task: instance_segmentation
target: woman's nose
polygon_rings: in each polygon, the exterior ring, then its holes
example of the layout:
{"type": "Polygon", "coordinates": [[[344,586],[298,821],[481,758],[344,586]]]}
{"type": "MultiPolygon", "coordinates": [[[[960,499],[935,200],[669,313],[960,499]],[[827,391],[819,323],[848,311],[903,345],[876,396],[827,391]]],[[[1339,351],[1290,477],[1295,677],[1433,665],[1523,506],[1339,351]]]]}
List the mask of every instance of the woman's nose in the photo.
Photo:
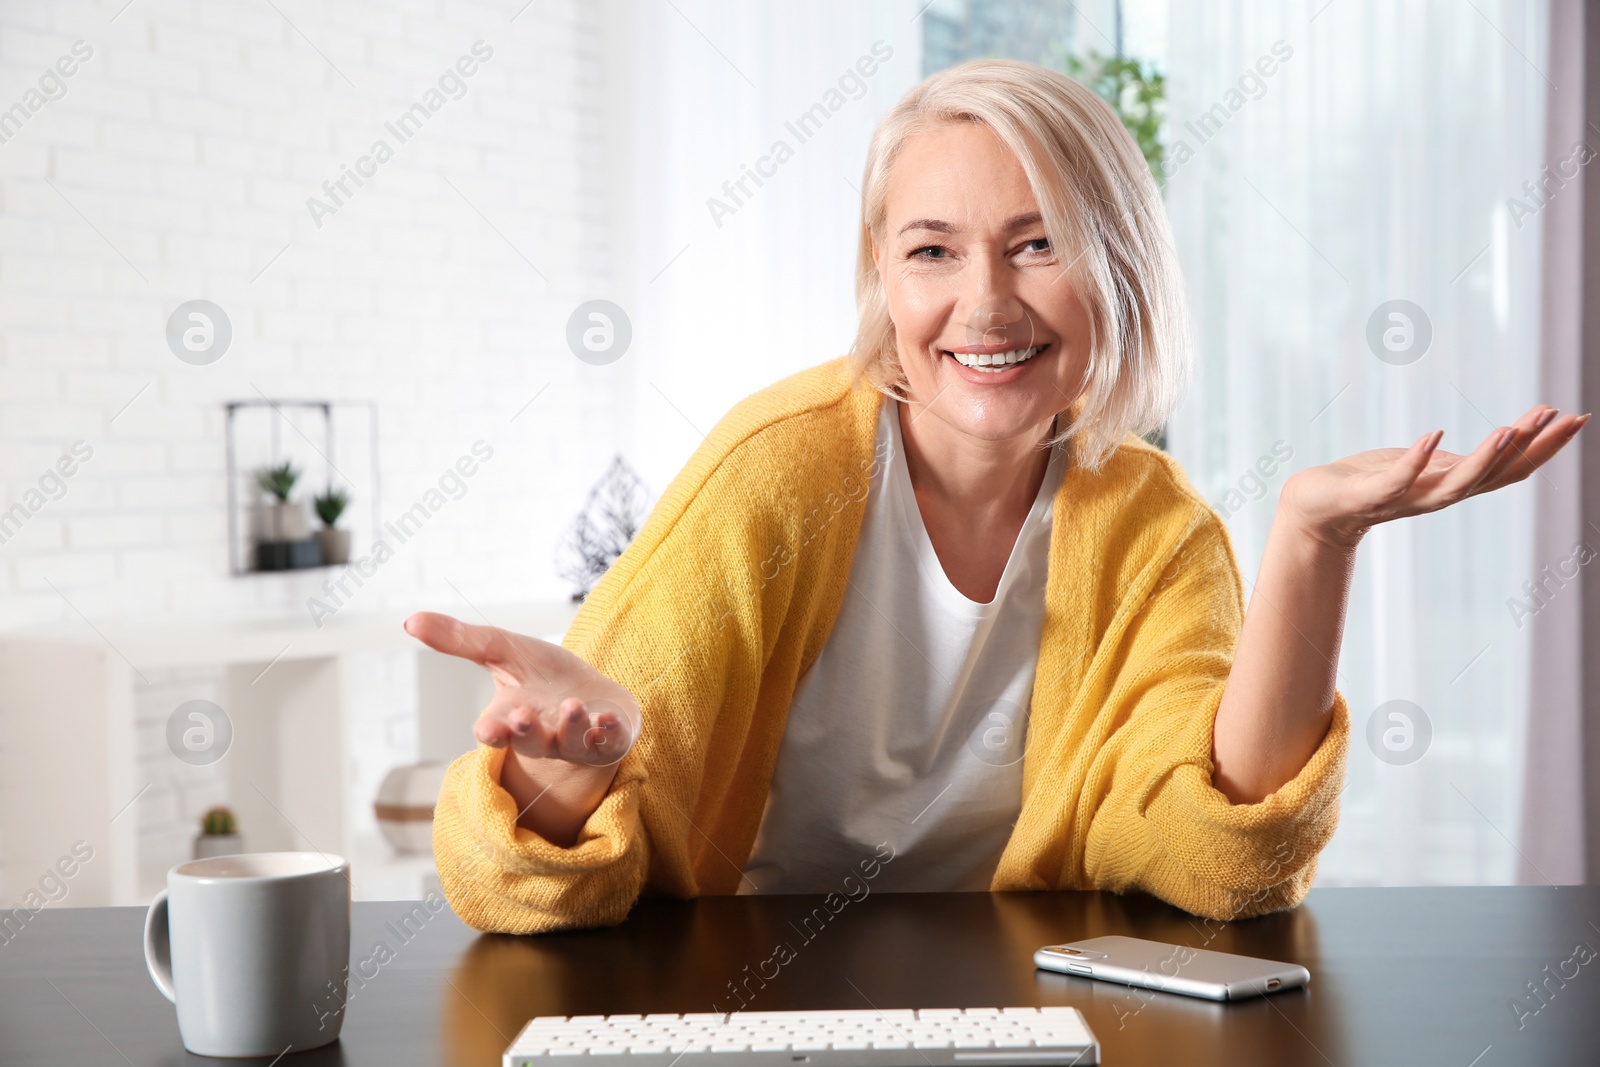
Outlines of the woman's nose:
{"type": "Polygon", "coordinates": [[[1009,350],[1032,347],[1034,333],[1033,322],[1025,307],[1012,295],[985,300],[973,308],[966,321],[967,345],[1005,345],[1009,350]]]}

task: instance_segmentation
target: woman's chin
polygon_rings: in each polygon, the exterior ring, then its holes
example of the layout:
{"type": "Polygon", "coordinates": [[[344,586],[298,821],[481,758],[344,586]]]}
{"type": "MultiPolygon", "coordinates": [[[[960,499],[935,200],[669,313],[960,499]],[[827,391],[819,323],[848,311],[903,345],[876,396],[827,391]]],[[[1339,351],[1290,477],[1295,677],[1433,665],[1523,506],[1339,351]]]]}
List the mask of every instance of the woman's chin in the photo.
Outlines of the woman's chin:
{"type": "MultiPolygon", "coordinates": [[[[1000,442],[1036,437],[1056,413],[1055,405],[1041,404],[1035,396],[1019,396],[1013,404],[998,396],[983,398],[958,397],[953,389],[927,412],[931,417],[926,422],[937,421],[968,439],[991,442],[1000,442]]],[[[914,418],[921,418],[914,411],[909,413],[914,418]]],[[[918,429],[927,428],[919,424],[918,429]]]]}

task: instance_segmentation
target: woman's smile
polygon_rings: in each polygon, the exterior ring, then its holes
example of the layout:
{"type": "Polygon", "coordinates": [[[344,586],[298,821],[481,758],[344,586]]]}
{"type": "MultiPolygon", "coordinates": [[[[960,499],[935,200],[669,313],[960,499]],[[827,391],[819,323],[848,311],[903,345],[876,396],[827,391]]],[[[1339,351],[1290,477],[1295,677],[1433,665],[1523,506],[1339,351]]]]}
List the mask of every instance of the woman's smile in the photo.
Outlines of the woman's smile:
{"type": "Polygon", "coordinates": [[[966,380],[985,385],[996,385],[1014,381],[1023,376],[1024,369],[1052,347],[1047,343],[1020,348],[1009,348],[1004,345],[972,345],[941,351],[941,358],[948,357],[954,363],[956,373],[966,380]]]}

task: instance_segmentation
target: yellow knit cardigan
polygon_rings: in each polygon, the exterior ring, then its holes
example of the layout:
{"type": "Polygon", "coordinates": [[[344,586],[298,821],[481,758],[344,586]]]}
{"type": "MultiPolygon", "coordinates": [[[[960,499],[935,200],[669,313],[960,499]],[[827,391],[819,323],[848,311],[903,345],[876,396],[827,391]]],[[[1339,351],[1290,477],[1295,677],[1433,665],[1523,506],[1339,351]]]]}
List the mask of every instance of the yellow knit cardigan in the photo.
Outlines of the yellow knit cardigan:
{"type": "MultiPolygon", "coordinates": [[[[560,848],[515,825],[516,804],[498,782],[506,751],[482,746],[452,763],[435,807],[434,844],[443,889],[461,919],[481,930],[526,933],[617,923],[643,891],[687,896],[736,892],[758,829],[795,685],[825,645],[845,593],[872,474],[881,393],[852,382],[841,358],[790,377],[742,401],[715,427],[669,487],[638,535],[584,602],[562,644],[631,691],[645,713],[642,734],[573,848],[560,848]]],[[[1203,917],[1239,919],[1301,902],[1336,824],[1350,729],[1345,701],[1336,694],[1325,738],[1296,778],[1257,804],[1233,804],[1212,786],[1212,726],[1244,613],[1238,571],[1224,526],[1167,455],[1131,437],[1095,475],[1070,462],[1054,502],[1044,621],[1029,719],[1021,811],[993,878],[993,890],[1089,889],[1143,890],[1203,917]]]]}

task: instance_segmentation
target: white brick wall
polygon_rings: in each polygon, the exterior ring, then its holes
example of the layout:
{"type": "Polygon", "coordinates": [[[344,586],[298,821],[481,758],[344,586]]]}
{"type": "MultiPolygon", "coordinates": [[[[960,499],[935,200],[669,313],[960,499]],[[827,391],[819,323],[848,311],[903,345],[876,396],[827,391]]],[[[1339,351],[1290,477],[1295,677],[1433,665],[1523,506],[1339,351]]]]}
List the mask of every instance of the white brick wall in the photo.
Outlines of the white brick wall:
{"type": "MultiPolygon", "coordinates": [[[[173,759],[167,747],[166,728],[174,707],[194,699],[224,702],[226,686],[221,670],[204,667],[148,671],[148,684],[140,685],[135,710],[141,777],[150,786],[129,814],[138,820],[138,892],[148,899],[164,886],[167,869],[192,857],[193,842],[202,813],[211,806],[234,804],[237,794],[254,787],[237,779],[229,760],[194,766],[173,759]]],[[[383,778],[393,766],[413,763],[418,757],[417,654],[409,652],[368,652],[348,656],[344,662],[350,694],[349,719],[344,723],[347,785],[343,806],[348,841],[366,854],[386,855],[371,805],[383,778]]],[[[355,873],[357,896],[369,897],[383,875],[359,868],[355,873]]],[[[246,848],[261,848],[262,827],[241,823],[246,848]]]]}
{"type": "MultiPolygon", "coordinates": [[[[381,492],[380,519],[397,519],[480,438],[495,457],[356,594],[351,611],[445,610],[470,618],[500,602],[565,598],[552,558],[559,538],[615,452],[622,451],[658,494],[709,428],[741,395],[842,352],[851,335],[855,186],[875,118],[918,76],[918,0],[757,5],[738,0],[512,0],[146,0],[7,0],[0,4],[0,117],[79,39],[94,54],[0,151],[0,632],[185,620],[302,614],[329,574],[229,577],[223,403],[261,397],[373,401],[380,416],[378,477],[341,443],[340,466],[354,483],[356,520],[381,492]],[[897,57],[733,222],[717,226],[705,201],[882,37],[897,57]],[[495,51],[452,100],[319,227],[306,206],[480,39],[495,51]],[[594,297],[619,302],[633,319],[633,344],[624,360],[597,368],[566,349],[565,324],[578,303],[594,297]],[[183,364],[166,348],[166,321],[180,303],[213,300],[231,317],[233,345],[213,366],[183,364]],[[95,452],[51,502],[6,540],[5,516],[77,440],[95,452]]],[[[142,778],[155,783],[139,804],[141,885],[185,854],[198,810],[232,795],[226,778],[174,768],[153,732],[176,703],[217,691],[212,672],[151,670],[138,702],[142,778]]],[[[387,766],[414,758],[415,738],[398,737],[411,659],[380,660],[369,669],[373,694],[348,725],[387,740],[354,746],[351,827],[369,833],[371,792],[387,766]]],[[[279,435],[303,456],[309,450],[285,422],[279,435]]],[[[355,523],[357,553],[370,546],[370,527],[355,523]]]]}
{"type": "Polygon", "coordinates": [[[232,578],[227,573],[223,401],[267,396],[375,400],[380,414],[383,517],[397,515],[480,437],[497,449],[462,499],[447,506],[360,595],[358,610],[434,607],[470,615],[447,581],[479,603],[564,597],[551,560],[557,537],[627,432],[620,365],[590,368],[567,352],[564,323],[577,302],[610,293],[604,78],[600,17],[593,5],[572,0],[513,5],[436,0],[415,3],[281,0],[277,10],[252,0],[140,0],[119,14],[124,0],[14,0],[0,7],[0,110],[14,105],[77,40],[94,48],[67,85],[0,148],[0,510],[12,508],[75,440],[88,442],[95,456],[0,549],[0,629],[95,622],[298,612],[326,575],[232,578]],[[305,206],[479,39],[494,55],[344,207],[315,227],[305,206]],[[180,302],[215,300],[233,321],[232,348],[213,366],[187,366],[166,348],[165,320],[180,302]],[[509,418],[547,382],[550,386],[514,425],[509,418]]]}
{"type": "Polygon", "coordinates": [[[149,788],[129,814],[138,820],[138,861],[137,884],[141,894],[150,898],[164,886],[167,869],[192,857],[193,839],[198,830],[200,817],[209,807],[231,803],[228,761],[196,766],[173,759],[167,747],[166,726],[174,708],[189,700],[221,701],[223,688],[220,670],[200,668],[150,672],[147,684],[140,686],[135,708],[138,754],[149,788]]]}
{"type": "MultiPolygon", "coordinates": [[[[565,320],[580,300],[612,295],[601,24],[592,4],[547,0],[520,13],[504,4],[279,0],[279,11],[253,0],[12,1],[0,6],[0,113],[19,102],[78,40],[94,50],[52,99],[0,143],[0,514],[12,509],[78,439],[94,456],[0,548],[0,629],[33,632],[43,627],[300,613],[327,575],[229,577],[222,403],[266,396],[375,401],[381,422],[378,480],[352,464],[357,511],[381,490],[383,519],[398,515],[480,438],[496,456],[358,596],[353,611],[435,608],[472,616],[449,582],[478,604],[565,597],[551,558],[562,529],[627,433],[625,367],[589,368],[565,349],[565,320]],[[316,228],[305,204],[480,39],[494,54],[348,204],[316,228]],[[235,331],[228,354],[207,368],[182,364],[165,345],[165,322],[177,304],[201,297],[223,306],[235,331]],[[507,420],[548,382],[538,402],[513,425],[507,420]]],[[[139,804],[140,886],[153,888],[168,865],[186,856],[198,811],[229,798],[225,775],[167,760],[160,731],[173,706],[216,689],[215,671],[153,672],[137,699],[141,761],[153,788],[139,804]]],[[[387,764],[414,757],[415,738],[364,748],[351,810],[370,833],[370,796],[387,764]]],[[[386,723],[409,690],[395,685],[358,726],[386,723]]],[[[357,551],[370,544],[370,526],[358,527],[357,551]]]]}

